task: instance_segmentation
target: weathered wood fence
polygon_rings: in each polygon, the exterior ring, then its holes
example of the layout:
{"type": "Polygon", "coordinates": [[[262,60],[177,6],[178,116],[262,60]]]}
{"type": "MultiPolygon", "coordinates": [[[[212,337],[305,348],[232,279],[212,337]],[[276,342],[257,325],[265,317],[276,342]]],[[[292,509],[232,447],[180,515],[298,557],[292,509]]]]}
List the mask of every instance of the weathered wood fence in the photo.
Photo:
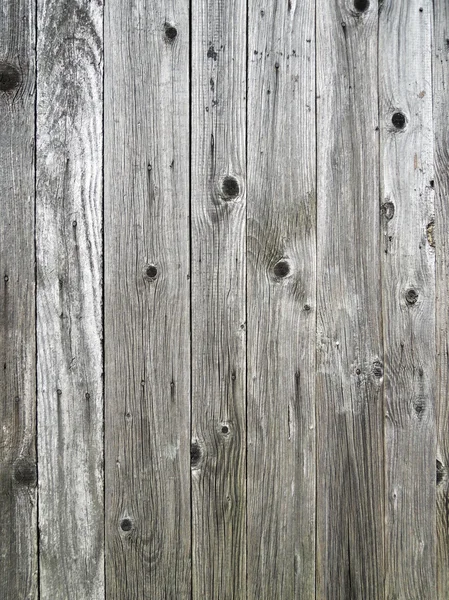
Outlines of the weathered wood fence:
{"type": "Polygon", "coordinates": [[[4,600],[294,600],[447,600],[449,596],[449,1],[443,0],[106,0],[1,0],[0,21],[0,408],[0,597],[4,600]]]}

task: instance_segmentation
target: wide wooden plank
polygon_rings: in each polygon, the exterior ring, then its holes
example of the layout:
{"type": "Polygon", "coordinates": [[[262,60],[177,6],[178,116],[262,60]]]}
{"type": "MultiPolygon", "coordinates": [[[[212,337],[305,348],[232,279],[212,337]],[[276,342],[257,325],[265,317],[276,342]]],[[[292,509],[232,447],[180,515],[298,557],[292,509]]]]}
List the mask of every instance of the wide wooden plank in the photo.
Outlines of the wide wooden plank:
{"type": "Polygon", "coordinates": [[[192,213],[192,484],[192,570],[193,599],[246,599],[246,306],[245,257],[246,209],[246,2],[242,0],[219,3],[209,0],[194,0],[192,4],[192,87],[191,91],[192,133],[191,209],[192,213]]]}
{"type": "Polygon", "coordinates": [[[189,329],[189,5],[181,0],[163,1],[135,0],[131,2],[108,2],[105,8],[105,172],[105,431],[106,509],[106,598],[190,599],[191,581],[190,556],[190,352],[189,329]]]}
{"type": "Polygon", "coordinates": [[[317,147],[318,241],[317,389],[317,598],[378,600],[383,597],[383,529],[384,507],[383,440],[383,356],[381,323],[380,264],[379,157],[377,74],[378,2],[338,0],[332,3],[317,3],[317,147]]]}
{"type": "Polygon", "coordinates": [[[449,388],[449,243],[447,239],[449,227],[449,86],[449,4],[444,0],[435,0],[433,20],[433,106],[434,136],[434,159],[435,181],[430,180],[429,185],[435,187],[435,219],[428,222],[427,229],[428,244],[435,248],[436,260],[436,401],[437,449],[436,460],[437,509],[436,518],[437,551],[436,558],[437,582],[437,598],[449,598],[449,412],[448,392],[449,388]]]}
{"type": "Polygon", "coordinates": [[[37,599],[36,443],[35,344],[35,322],[34,212],[35,206],[34,180],[35,86],[35,0],[4,0],[1,7],[0,30],[0,185],[1,210],[0,231],[0,353],[1,368],[0,389],[0,503],[2,515],[0,527],[0,597],[5,600],[37,599]]]}
{"type": "Polygon", "coordinates": [[[434,413],[435,377],[435,253],[431,241],[429,225],[433,219],[433,191],[429,182],[433,179],[432,95],[431,84],[431,42],[432,0],[385,0],[380,14],[379,29],[379,79],[381,143],[382,260],[383,329],[385,360],[385,463],[386,483],[385,498],[386,598],[435,598],[435,436],[434,413]],[[402,41],[398,45],[398,31],[402,41]]]}
{"type": "Polygon", "coordinates": [[[40,0],[38,4],[37,87],[37,194],[36,205],[38,416],[40,567],[40,594],[42,598],[92,600],[104,598],[103,418],[102,341],[102,76],[103,55],[102,34],[102,3],[83,0],[40,0]]]}
{"type": "Polygon", "coordinates": [[[294,598],[315,599],[315,399],[316,235],[315,44],[315,0],[267,3],[251,0],[249,4],[248,91],[248,495],[248,599],[294,598]]]}

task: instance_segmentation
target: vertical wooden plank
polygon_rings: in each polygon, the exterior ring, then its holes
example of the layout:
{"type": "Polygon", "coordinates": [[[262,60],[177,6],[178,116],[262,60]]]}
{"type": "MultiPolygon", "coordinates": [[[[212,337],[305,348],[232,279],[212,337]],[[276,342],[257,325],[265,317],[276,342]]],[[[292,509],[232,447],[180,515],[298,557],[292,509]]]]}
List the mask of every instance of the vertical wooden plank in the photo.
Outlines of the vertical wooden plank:
{"type": "Polygon", "coordinates": [[[427,228],[427,239],[430,246],[435,248],[436,256],[436,362],[437,371],[436,402],[437,446],[436,465],[436,479],[437,491],[436,515],[437,551],[436,560],[437,582],[437,598],[449,598],[449,480],[448,476],[449,460],[449,404],[447,400],[449,385],[449,244],[447,238],[449,227],[449,117],[449,4],[443,0],[435,0],[433,23],[434,32],[433,55],[433,102],[435,183],[430,178],[429,186],[435,186],[435,220],[430,219],[427,228]]]}
{"type": "Polygon", "coordinates": [[[245,299],[246,165],[246,1],[240,0],[222,3],[206,0],[194,0],[192,4],[192,176],[191,181],[192,223],[192,551],[192,569],[193,599],[246,599],[246,303],[245,299]]]}
{"type": "Polygon", "coordinates": [[[103,419],[102,364],[102,76],[103,55],[102,34],[102,2],[98,0],[38,0],[37,93],[37,208],[36,212],[38,411],[40,567],[40,593],[42,598],[63,599],[99,599],[104,597],[103,419]]]}
{"type": "Polygon", "coordinates": [[[108,598],[190,599],[191,580],[190,559],[190,438],[189,243],[189,4],[181,0],[161,1],[134,0],[130,2],[108,2],[105,9],[105,399],[106,521],[106,589],[108,598]]]}
{"type": "Polygon", "coordinates": [[[35,279],[34,256],[34,220],[35,198],[34,188],[35,92],[35,0],[4,0],[1,7],[0,30],[0,191],[1,204],[0,237],[0,354],[1,368],[0,391],[0,503],[2,515],[0,527],[0,597],[5,600],[28,599],[37,598],[37,557],[35,411],[35,279]]]}
{"type": "Polygon", "coordinates": [[[315,105],[315,0],[266,3],[251,0],[249,4],[248,89],[248,437],[248,598],[292,598],[315,599],[315,348],[316,294],[316,160],[315,105]]]}
{"type": "Polygon", "coordinates": [[[383,252],[382,271],[383,324],[385,359],[386,541],[386,598],[435,598],[435,435],[434,418],[435,370],[435,308],[434,249],[429,241],[428,226],[433,218],[433,192],[430,185],[433,175],[431,52],[432,0],[384,0],[379,25],[379,43],[381,154],[382,248],[383,252]]]}
{"type": "Polygon", "coordinates": [[[379,170],[377,59],[378,25],[378,3],[374,0],[338,0],[334,2],[317,4],[317,77],[318,253],[317,391],[317,598],[378,600],[383,597],[384,487],[383,460],[383,357],[381,324],[379,170]]]}

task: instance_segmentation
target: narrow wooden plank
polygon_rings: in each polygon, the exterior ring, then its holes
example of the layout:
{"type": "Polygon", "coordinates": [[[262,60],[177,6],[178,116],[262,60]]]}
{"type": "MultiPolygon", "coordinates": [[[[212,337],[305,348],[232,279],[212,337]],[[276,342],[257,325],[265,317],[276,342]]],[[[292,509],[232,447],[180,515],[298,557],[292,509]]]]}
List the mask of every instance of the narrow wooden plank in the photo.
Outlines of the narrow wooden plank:
{"type": "Polygon", "coordinates": [[[384,486],[383,461],[383,355],[381,322],[380,257],[379,163],[377,70],[378,2],[338,0],[334,2],[317,4],[317,86],[318,244],[317,399],[317,598],[378,600],[383,598],[384,486]]]}
{"type": "Polygon", "coordinates": [[[2,515],[0,527],[0,597],[5,600],[37,599],[36,440],[36,407],[35,320],[34,216],[35,202],[34,184],[35,92],[35,0],[4,0],[1,7],[0,30],[0,190],[1,205],[0,236],[0,356],[1,366],[0,393],[0,503],[2,515]]]}
{"type": "Polygon", "coordinates": [[[436,364],[437,368],[436,381],[436,414],[437,436],[436,474],[437,493],[436,518],[437,551],[436,558],[437,582],[437,598],[449,598],[449,419],[449,404],[447,400],[449,385],[449,245],[447,238],[449,227],[449,117],[449,4],[443,0],[435,0],[433,22],[433,111],[434,133],[434,159],[435,179],[434,184],[430,178],[429,185],[435,187],[435,220],[430,219],[427,228],[428,243],[435,248],[436,256],[436,364]]]}
{"type": "Polygon", "coordinates": [[[382,249],[383,253],[382,272],[383,324],[385,359],[386,541],[386,598],[435,598],[435,440],[434,411],[435,377],[435,308],[434,249],[429,242],[427,228],[433,217],[433,192],[429,183],[433,176],[432,102],[431,77],[431,40],[432,0],[384,0],[379,25],[379,45],[381,144],[382,249]],[[398,45],[398,31],[402,41],[398,45]]]}
{"type": "Polygon", "coordinates": [[[92,600],[104,598],[103,420],[102,365],[102,143],[102,2],[82,0],[38,0],[37,91],[37,198],[36,203],[38,415],[40,566],[40,594],[42,598],[92,600]]]}
{"type": "Polygon", "coordinates": [[[316,293],[316,138],[315,111],[315,0],[262,4],[256,0],[249,2],[248,91],[248,442],[248,599],[294,598],[315,599],[315,351],[316,293]]]}
{"type": "Polygon", "coordinates": [[[190,471],[189,210],[189,6],[185,1],[135,0],[131,2],[108,2],[105,9],[105,385],[106,553],[106,598],[187,599],[191,591],[190,471]]]}
{"type": "Polygon", "coordinates": [[[192,224],[192,558],[193,599],[246,599],[246,304],[245,257],[246,209],[246,0],[236,0],[220,4],[211,0],[194,0],[192,4],[192,176],[191,180],[192,224]]]}

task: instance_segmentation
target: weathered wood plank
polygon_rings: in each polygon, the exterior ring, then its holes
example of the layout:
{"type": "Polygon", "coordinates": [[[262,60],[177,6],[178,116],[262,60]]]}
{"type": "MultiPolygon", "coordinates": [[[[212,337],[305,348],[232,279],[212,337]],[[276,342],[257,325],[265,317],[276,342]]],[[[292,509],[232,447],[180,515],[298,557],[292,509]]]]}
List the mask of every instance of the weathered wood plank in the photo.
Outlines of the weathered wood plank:
{"type": "Polygon", "coordinates": [[[292,598],[315,599],[315,348],[316,294],[316,171],[315,110],[315,1],[266,3],[251,0],[249,4],[248,143],[248,482],[248,598],[255,599],[292,598]]]}
{"type": "Polygon", "coordinates": [[[102,34],[102,2],[82,0],[38,0],[37,91],[37,190],[36,209],[38,413],[40,572],[40,593],[42,598],[92,600],[104,598],[103,416],[102,345],[102,68],[103,55],[102,34]]]}
{"type": "Polygon", "coordinates": [[[434,398],[435,390],[434,251],[427,236],[427,227],[433,218],[433,192],[429,182],[433,178],[432,151],[431,30],[432,0],[384,0],[380,16],[379,31],[381,148],[381,187],[383,248],[382,275],[383,321],[385,357],[386,543],[386,598],[435,598],[435,458],[434,398]],[[398,31],[402,41],[398,45],[398,31]]]}
{"type": "MultiPolygon", "coordinates": [[[[433,22],[433,98],[435,193],[435,221],[430,220],[427,229],[428,242],[435,248],[436,256],[436,363],[437,367],[436,404],[437,448],[436,462],[437,506],[436,518],[437,528],[437,553],[436,558],[437,580],[437,598],[449,598],[449,404],[448,400],[449,380],[449,244],[447,239],[449,228],[449,123],[449,4],[444,0],[435,0],[433,22]]],[[[429,185],[434,185],[430,177],[429,185]]]]}
{"type": "Polygon", "coordinates": [[[4,0],[1,7],[0,30],[0,185],[1,210],[0,231],[0,354],[1,368],[0,391],[0,503],[2,515],[0,529],[0,597],[5,600],[37,599],[36,453],[35,338],[35,321],[34,213],[35,203],[34,182],[35,31],[35,0],[4,0]]]}
{"type": "Polygon", "coordinates": [[[194,0],[192,7],[192,174],[191,184],[192,202],[192,516],[192,569],[193,599],[246,599],[246,323],[246,258],[245,253],[246,213],[246,2],[242,0],[220,3],[208,0],[194,0]]]}
{"type": "Polygon", "coordinates": [[[338,0],[334,3],[317,3],[317,141],[318,247],[317,392],[317,598],[378,600],[383,597],[383,528],[384,506],[383,443],[383,357],[381,324],[380,263],[379,162],[377,72],[378,2],[338,0]]]}
{"type": "Polygon", "coordinates": [[[108,598],[190,599],[191,581],[190,556],[190,434],[189,247],[189,5],[179,0],[171,2],[136,0],[130,3],[109,2],[105,8],[105,375],[106,563],[106,589],[108,598]]]}

